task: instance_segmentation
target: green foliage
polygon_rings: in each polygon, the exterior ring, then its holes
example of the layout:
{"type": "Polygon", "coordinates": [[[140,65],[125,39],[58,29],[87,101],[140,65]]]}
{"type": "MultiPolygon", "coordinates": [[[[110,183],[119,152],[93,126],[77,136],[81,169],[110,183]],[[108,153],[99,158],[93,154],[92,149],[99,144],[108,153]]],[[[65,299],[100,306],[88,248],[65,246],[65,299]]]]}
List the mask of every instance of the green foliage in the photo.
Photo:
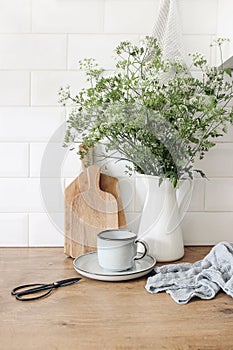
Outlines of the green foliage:
{"type": "MultiPolygon", "coordinates": [[[[79,156],[84,157],[89,148],[101,142],[105,144],[110,156],[115,157],[118,150],[119,158],[130,161],[133,168],[128,166],[128,172],[135,170],[141,173],[161,176],[160,179],[169,178],[175,187],[181,177],[187,176],[192,177],[192,165],[198,156],[201,160],[207,151],[215,145],[214,139],[226,133],[228,124],[233,122],[233,109],[228,106],[233,96],[233,84],[224,78],[231,75],[231,70],[209,66],[205,58],[197,53],[192,56],[192,65],[201,72],[201,78],[198,79],[190,75],[189,70],[180,60],[165,61],[156,39],[151,37],[146,37],[141,46],[137,46],[127,41],[121,43],[116,49],[116,64],[114,72],[108,75],[97,64],[94,59],[86,59],[80,62],[80,67],[85,73],[90,86],[81,90],[77,95],[72,96],[69,87],[63,88],[59,91],[60,101],[63,105],[71,103],[73,107],[67,122],[67,130],[65,138],[66,147],[75,142],[83,142],[85,146],[79,156]]],[[[225,40],[219,38],[215,43],[220,49],[225,40]]],[[[202,176],[206,176],[201,170],[195,169],[202,176]]]]}

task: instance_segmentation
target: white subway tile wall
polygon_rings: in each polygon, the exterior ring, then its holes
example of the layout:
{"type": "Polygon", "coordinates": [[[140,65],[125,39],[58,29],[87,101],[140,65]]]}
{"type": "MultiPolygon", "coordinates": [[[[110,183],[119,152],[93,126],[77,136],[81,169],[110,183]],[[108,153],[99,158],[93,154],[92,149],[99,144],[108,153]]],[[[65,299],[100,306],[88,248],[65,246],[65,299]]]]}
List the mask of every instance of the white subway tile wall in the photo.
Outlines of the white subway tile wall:
{"type": "Polygon", "coordinates": [[[28,218],[28,214],[18,213],[0,213],[0,246],[28,246],[29,241],[28,218]]]}
{"type": "Polygon", "coordinates": [[[0,108],[0,138],[1,142],[48,142],[52,136],[54,142],[63,140],[63,136],[62,132],[57,132],[55,135],[55,131],[62,127],[64,123],[65,119],[65,112],[63,108],[53,108],[49,107],[44,108],[28,107],[13,107],[5,108],[7,107],[0,108]]]}
{"type": "MultiPolygon", "coordinates": [[[[84,87],[87,86],[87,83],[83,72],[73,71],[35,71],[31,73],[31,106],[58,106],[58,90],[62,87],[70,86],[73,94],[79,91],[84,87]]],[[[78,68],[78,59],[77,64],[76,68],[78,68]]]]}
{"type": "MultiPolygon", "coordinates": [[[[230,40],[225,46],[224,44],[222,55],[223,53],[223,59],[225,60],[232,56],[233,46],[233,37],[232,24],[233,2],[228,0],[219,0],[218,14],[217,23],[217,30],[219,37],[229,38],[230,40]]],[[[217,61],[217,63],[219,64],[222,62],[218,54],[217,61]]]]}
{"type": "Polygon", "coordinates": [[[24,71],[3,71],[0,66],[0,106],[10,106],[8,107],[17,106],[28,106],[30,102],[30,72],[24,71]]]}
{"type": "Polygon", "coordinates": [[[32,32],[41,33],[96,33],[103,32],[104,14],[104,0],[81,0],[76,1],[72,0],[50,0],[49,2],[46,0],[32,0],[32,32]]]}
{"type": "Polygon", "coordinates": [[[232,212],[233,210],[233,200],[232,202],[233,194],[233,178],[220,178],[222,179],[216,178],[210,178],[210,180],[206,182],[206,189],[205,208],[207,211],[226,212],[232,212]]]}
{"type": "MultiPolygon", "coordinates": [[[[212,52],[210,45],[210,44],[213,40],[213,37],[210,35],[192,35],[188,34],[190,35],[183,35],[184,50],[188,57],[187,62],[191,67],[191,58],[189,58],[188,54],[198,52],[204,55],[208,58],[208,63],[212,64],[212,59],[211,61],[212,55],[211,56],[212,52]]],[[[195,70],[195,66],[191,68],[195,70]]]]}
{"type": "Polygon", "coordinates": [[[218,0],[179,0],[179,10],[181,18],[181,22],[183,33],[188,34],[192,34],[207,35],[216,34],[217,20],[218,0]]]}
{"type": "Polygon", "coordinates": [[[69,35],[68,50],[69,53],[68,58],[68,69],[78,69],[78,61],[87,58],[94,57],[99,64],[106,69],[110,69],[114,68],[115,64],[114,55],[114,50],[118,44],[122,41],[129,40],[138,45],[139,39],[138,35],[126,34],[111,34],[107,35],[103,34],[98,34],[88,35],[80,34],[78,35],[69,35]]]}
{"type": "MultiPolygon", "coordinates": [[[[113,68],[113,50],[120,41],[126,39],[137,43],[141,37],[152,32],[158,12],[159,0],[0,0],[0,156],[1,160],[0,175],[0,246],[63,246],[64,230],[63,190],[81,171],[81,164],[75,153],[70,152],[62,147],[67,109],[59,105],[57,93],[60,87],[69,85],[74,93],[87,85],[84,74],[78,70],[78,61],[85,57],[95,57],[99,63],[109,70],[113,68]]],[[[185,244],[213,244],[221,240],[232,240],[233,221],[233,130],[231,127],[228,134],[218,141],[218,145],[210,151],[205,160],[196,162],[196,166],[206,171],[209,180],[195,178],[191,201],[182,224],[185,244]]],[[[217,62],[216,51],[210,48],[210,43],[218,34],[218,29],[224,37],[224,28],[229,31],[231,27],[231,17],[224,23],[229,1],[223,0],[178,0],[184,43],[185,52],[203,52],[211,64],[217,62]]],[[[146,188],[140,178],[125,176],[123,164],[110,163],[101,169],[111,175],[119,177],[119,185],[126,214],[128,226],[132,231],[137,231],[146,194],[146,188]]]]}
{"type": "Polygon", "coordinates": [[[64,226],[64,217],[63,213],[51,213],[51,218],[45,213],[33,213],[29,215],[29,233],[30,231],[29,240],[29,246],[54,246],[63,245],[64,239],[64,233],[59,228],[64,226]]]}
{"type": "Polygon", "coordinates": [[[105,1],[104,24],[104,33],[123,33],[132,34],[151,33],[156,20],[159,0],[109,0],[105,1]]]}
{"type": "Polygon", "coordinates": [[[29,156],[29,144],[25,143],[15,143],[0,143],[0,157],[1,161],[0,176],[3,177],[11,177],[15,178],[22,177],[28,177],[29,173],[29,167],[28,169],[29,164],[28,160],[29,156]]]}
{"type": "Polygon", "coordinates": [[[188,245],[197,245],[195,244],[210,245],[215,244],[221,241],[227,241],[232,242],[233,213],[233,212],[210,212],[207,211],[203,212],[189,212],[186,214],[182,223],[182,228],[184,233],[184,243],[188,245]]]}
{"type": "Polygon", "coordinates": [[[66,69],[66,35],[36,34],[9,34],[3,35],[0,36],[0,65],[1,69],[9,70],[13,69],[24,70],[47,70],[66,69]]]}
{"type": "Polygon", "coordinates": [[[14,178],[1,178],[0,185],[0,212],[10,213],[12,212],[17,213],[40,212],[44,212],[43,204],[41,199],[40,186],[40,178],[27,178],[29,177],[21,178],[14,178]]]}
{"type": "MultiPolygon", "coordinates": [[[[39,177],[54,178],[58,177],[65,178],[73,178],[77,176],[82,170],[81,165],[79,158],[75,152],[63,147],[63,143],[53,142],[45,143],[30,143],[30,177],[39,177]],[[41,166],[43,159],[48,165],[52,163],[51,167],[46,165],[43,169],[41,166]]],[[[1,147],[0,150],[1,153],[1,147]]]]}
{"type": "Polygon", "coordinates": [[[0,9],[1,7],[0,16],[0,33],[29,33],[31,29],[31,0],[16,0],[12,1],[6,0],[0,0],[0,9]]]}

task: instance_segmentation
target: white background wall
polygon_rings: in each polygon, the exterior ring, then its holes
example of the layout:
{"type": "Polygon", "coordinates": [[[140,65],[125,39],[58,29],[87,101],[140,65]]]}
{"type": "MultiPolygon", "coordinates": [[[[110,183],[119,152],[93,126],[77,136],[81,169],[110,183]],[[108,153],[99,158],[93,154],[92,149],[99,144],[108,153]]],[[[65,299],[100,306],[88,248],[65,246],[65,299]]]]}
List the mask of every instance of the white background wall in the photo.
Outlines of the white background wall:
{"type": "MultiPolygon", "coordinates": [[[[83,74],[78,71],[78,60],[84,57],[95,57],[108,69],[112,68],[112,50],[120,40],[128,39],[137,42],[142,35],[149,34],[154,26],[159,0],[0,0],[0,193],[0,246],[36,246],[63,245],[63,234],[49,218],[41,197],[40,177],[41,163],[45,148],[49,140],[56,153],[61,148],[62,133],[57,129],[64,124],[66,111],[58,105],[57,91],[61,86],[70,85],[75,92],[85,84],[83,74]]],[[[229,134],[220,141],[215,149],[211,150],[201,166],[208,173],[209,181],[196,179],[192,201],[183,223],[185,244],[211,244],[221,240],[233,240],[233,133],[231,129],[229,134]]],[[[213,65],[216,61],[216,51],[209,46],[219,30],[222,35],[232,35],[232,24],[230,8],[232,4],[230,0],[178,0],[185,48],[187,52],[203,52],[213,65]]],[[[53,171],[53,156],[43,175],[45,184],[53,194],[53,201],[49,208],[51,215],[62,228],[63,211],[59,191],[73,179],[80,171],[80,165],[74,154],[69,153],[61,168],[53,171]]],[[[112,166],[108,169],[109,173],[120,177],[122,196],[125,204],[128,223],[131,229],[137,230],[145,190],[137,187],[137,180],[124,179],[122,167],[112,166]]],[[[233,53],[230,46],[226,55],[233,53]]]]}

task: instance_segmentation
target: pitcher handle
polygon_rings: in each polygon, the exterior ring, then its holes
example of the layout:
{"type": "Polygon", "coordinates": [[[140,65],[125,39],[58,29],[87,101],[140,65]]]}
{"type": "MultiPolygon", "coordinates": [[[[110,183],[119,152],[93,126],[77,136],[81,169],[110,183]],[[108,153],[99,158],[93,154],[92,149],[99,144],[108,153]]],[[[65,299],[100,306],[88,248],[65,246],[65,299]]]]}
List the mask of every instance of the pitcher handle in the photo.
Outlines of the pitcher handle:
{"type": "Polygon", "coordinates": [[[187,203],[188,205],[191,198],[191,195],[189,199],[189,196],[190,190],[193,186],[193,183],[191,179],[189,178],[188,178],[184,180],[188,180],[189,184],[189,188],[183,197],[179,205],[178,204],[179,213],[180,213],[178,222],[177,222],[176,226],[169,231],[167,231],[167,234],[170,234],[176,230],[179,226],[183,219],[185,215],[185,210],[187,205],[187,203]]]}
{"type": "Polygon", "coordinates": [[[185,215],[181,213],[184,213],[187,207],[187,205],[189,205],[191,199],[191,195],[189,198],[190,192],[190,191],[193,187],[193,182],[190,178],[186,178],[188,179],[185,179],[185,181],[187,180],[189,184],[189,188],[188,189],[181,200],[180,204],[178,204],[180,214],[182,214],[182,217],[180,221],[182,221],[182,220],[184,216],[185,215]]]}

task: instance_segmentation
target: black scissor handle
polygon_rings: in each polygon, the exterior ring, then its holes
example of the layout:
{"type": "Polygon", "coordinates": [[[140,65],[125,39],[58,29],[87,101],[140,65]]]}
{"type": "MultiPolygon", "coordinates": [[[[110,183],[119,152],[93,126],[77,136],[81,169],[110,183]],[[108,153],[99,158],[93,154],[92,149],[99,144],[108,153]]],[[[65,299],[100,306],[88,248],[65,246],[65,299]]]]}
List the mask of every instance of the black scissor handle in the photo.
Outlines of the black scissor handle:
{"type": "Polygon", "coordinates": [[[35,284],[22,285],[13,289],[11,292],[11,294],[15,296],[17,300],[26,301],[30,300],[34,300],[42,298],[50,294],[54,288],[52,284],[37,284],[39,283],[35,284]],[[32,297],[28,298],[30,297],[24,298],[23,296],[34,294],[42,292],[43,291],[45,291],[45,293],[32,297]],[[30,288],[33,287],[35,288],[30,288]]]}
{"type": "Polygon", "coordinates": [[[57,288],[73,284],[82,279],[80,278],[72,278],[68,279],[62,280],[49,284],[41,284],[37,283],[33,284],[22,285],[15,288],[11,291],[11,294],[15,296],[17,300],[26,301],[39,299],[44,297],[48,295],[52,292],[52,290],[57,288]],[[24,296],[29,295],[31,294],[40,294],[33,297],[28,297],[24,298],[24,296]],[[44,290],[45,292],[41,294],[44,290]]]}
{"type": "Polygon", "coordinates": [[[22,297],[23,294],[24,296],[29,295],[35,293],[39,293],[39,291],[32,292],[30,291],[23,293],[25,294],[20,293],[20,292],[15,294],[15,298],[18,300],[22,301],[26,301],[35,300],[46,297],[48,295],[52,292],[53,289],[52,288],[48,290],[46,290],[46,292],[39,295],[37,295],[33,297],[22,297]]]}
{"type": "Polygon", "coordinates": [[[43,287],[46,285],[44,284],[40,284],[36,283],[34,284],[28,284],[19,286],[14,288],[11,292],[12,295],[15,295],[21,293],[19,294],[26,292],[30,290],[34,290],[36,288],[30,288],[34,286],[35,287],[43,287]],[[23,290],[20,293],[20,291],[22,288],[23,290]],[[26,289],[25,291],[25,288],[29,288],[31,289],[26,289]]]}

